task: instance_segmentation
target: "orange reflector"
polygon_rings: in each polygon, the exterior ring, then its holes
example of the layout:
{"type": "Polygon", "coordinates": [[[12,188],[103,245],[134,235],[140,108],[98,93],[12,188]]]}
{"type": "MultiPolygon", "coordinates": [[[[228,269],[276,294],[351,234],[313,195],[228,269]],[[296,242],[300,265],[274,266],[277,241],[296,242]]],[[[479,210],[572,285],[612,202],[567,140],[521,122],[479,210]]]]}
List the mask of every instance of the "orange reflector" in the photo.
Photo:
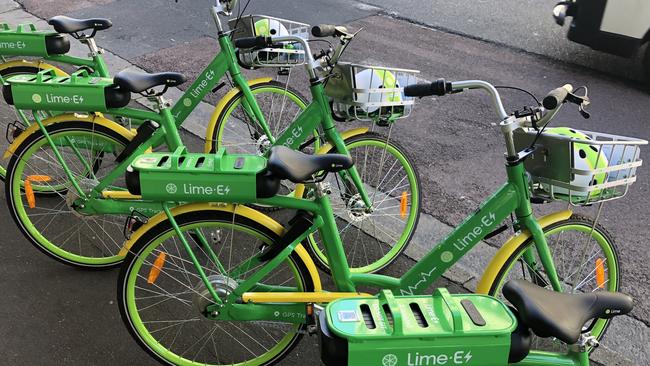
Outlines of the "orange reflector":
{"type": "Polygon", "coordinates": [[[603,289],[605,288],[605,277],[604,260],[600,258],[596,258],[596,266],[595,270],[596,274],[596,280],[598,287],[598,288],[603,289]]]}
{"type": "Polygon", "coordinates": [[[402,218],[405,218],[407,214],[408,196],[406,191],[404,191],[401,196],[400,207],[400,214],[402,218]]]}
{"type": "Polygon", "coordinates": [[[35,208],[35,197],[31,182],[47,182],[51,180],[50,176],[40,175],[31,175],[27,177],[24,183],[24,187],[25,193],[28,203],[29,208],[35,208]]]}
{"type": "Polygon", "coordinates": [[[150,284],[154,284],[160,274],[161,271],[164,265],[166,258],[166,254],[167,253],[161,252],[156,259],[153,265],[150,270],[150,272],[148,276],[148,283],[150,284]]]}

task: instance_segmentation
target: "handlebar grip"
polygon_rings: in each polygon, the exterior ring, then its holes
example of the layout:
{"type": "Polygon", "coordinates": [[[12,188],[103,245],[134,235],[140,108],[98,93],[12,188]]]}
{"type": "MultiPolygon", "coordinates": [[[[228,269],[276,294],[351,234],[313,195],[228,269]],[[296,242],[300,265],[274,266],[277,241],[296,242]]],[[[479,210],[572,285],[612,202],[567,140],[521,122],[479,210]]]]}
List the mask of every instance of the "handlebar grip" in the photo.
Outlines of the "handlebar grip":
{"type": "Polygon", "coordinates": [[[324,24],[319,24],[321,25],[314,26],[311,31],[312,35],[316,37],[332,37],[334,36],[336,32],[336,28],[334,25],[324,24]]]}
{"type": "Polygon", "coordinates": [[[409,85],[404,88],[404,92],[405,96],[410,97],[420,97],[436,95],[437,96],[442,96],[446,94],[451,91],[451,83],[447,83],[444,79],[440,79],[428,84],[415,84],[409,85]]]}
{"type": "Polygon", "coordinates": [[[555,89],[548,93],[546,97],[543,100],[543,106],[548,110],[553,110],[563,103],[567,97],[567,95],[573,91],[573,87],[569,84],[567,84],[562,87],[555,89]]]}
{"type": "Polygon", "coordinates": [[[337,37],[345,35],[347,31],[346,27],[327,24],[321,24],[313,27],[312,28],[311,32],[314,37],[321,37],[319,38],[328,37],[337,37]]]}
{"type": "Polygon", "coordinates": [[[259,37],[248,37],[244,38],[236,39],[234,43],[237,48],[247,49],[252,48],[263,48],[272,45],[272,41],[271,37],[257,36],[259,37]]]}

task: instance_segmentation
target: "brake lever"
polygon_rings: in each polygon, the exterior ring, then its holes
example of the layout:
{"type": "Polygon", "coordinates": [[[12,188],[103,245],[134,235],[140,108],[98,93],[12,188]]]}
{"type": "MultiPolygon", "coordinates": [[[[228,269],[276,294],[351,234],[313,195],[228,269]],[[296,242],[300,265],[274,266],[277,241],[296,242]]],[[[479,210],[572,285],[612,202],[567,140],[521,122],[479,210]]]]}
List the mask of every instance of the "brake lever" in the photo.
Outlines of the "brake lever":
{"type": "Polygon", "coordinates": [[[591,115],[590,114],[586,109],[587,106],[590,105],[590,100],[588,96],[587,95],[583,96],[579,96],[572,93],[569,93],[567,96],[566,101],[576,104],[579,108],[579,112],[584,119],[589,119],[591,115]]]}
{"type": "Polygon", "coordinates": [[[585,104],[583,103],[579,105],[579,112],[584,119],[589,119],[591,115],[590,114],[585,108],[589,104],[588,102],[585,104]]]}

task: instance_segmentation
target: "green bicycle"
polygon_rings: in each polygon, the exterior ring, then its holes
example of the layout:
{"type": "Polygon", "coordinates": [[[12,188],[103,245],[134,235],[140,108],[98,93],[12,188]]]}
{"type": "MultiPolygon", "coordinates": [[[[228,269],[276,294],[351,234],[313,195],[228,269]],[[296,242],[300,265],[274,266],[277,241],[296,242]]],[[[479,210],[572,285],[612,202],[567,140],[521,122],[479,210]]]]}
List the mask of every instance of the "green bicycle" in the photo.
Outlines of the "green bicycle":
{"type": "MultiPolygon", "coordinates": [[[[425,293],[435,280],[514,212],[519,233],[500,249],[481,279],[478,292],[499,295],[506,278],[520,278],[559,292],[578,292],[617,291],[620,279],[616,249],[605,231],[592,221],[574,217],[569,210],[537,219],[532,212],[531,201],[536,190],[530,184],[525,166],[538,153],[549,153],[541,147],[553,139],[564,143],[559,156],[568,160],[566,148],[585,141],[541,132],[556,114],[565,100],[574,102],[581,99],[562,87],[550,94],[560,101],[549,111],[539,106],[530,108],[530,114],[506,114],[496,89],[486,82],[470,81],[447,83],[443,81],[425,86],[407,87],[404,93],[417,96],[481,89],[489,93],[502,121],[500,125],[507,147],[507,183],[485,201],[480,208],[400,278],[350,271],[328,195],[330,188],[325,175],[345,170],[353,164],[348,157],[340,155],[306,155],[281,146],[273,147],[267,161],[259,156],[228,154],[221,150],[215,155],[186,154],[182,149],[170,154],[147,154],[134,161],[126,177],[130,191],[156,201],[163,211],[137,230],[123,248],[128,253],[119,277],[118,299],[123,320],[138,343],[148,352],[163,363],[177,365],[273,364],[287,354],[306,330],[316,305],[342,298],[369,296],[357,292],[360,286],[386,289],[396,296],[409,296],[425,293]],[[320,231],[337,293],[324,291],[313,262],[300,243],[316,231],[320,231]],[[287,229],[268,217],[241,204],[249,201],[298,210],[287,229]],[[310,186],[311,199],[275,195],[284,179],[310,186]],[[532,145],[517,151],[516,141],[529,143],[528,134],[534,134],[532,145]],[[195,202],[177,207],[175,201],[195,202]],[[568,250],[572,256],[561,255],[568,250]]],[[[608,179],[588,187],[581,201],[590,203],[621,196],[616,188],[627,188],[634,180],[633,175],[618,174],[640,166],[637,154],[627,163],[627,152],[615,160],[611,151],[607,173],[608,179]]],[[[553,364],[580,365],[574,359],[537,352],[530,361],[530,365],[553,364]]],[[[596,316],[588,327],[595,340],[601,339],[610,319],[596,316]]],[[[628,147],[636,151],[645,141],[621,138],[605,144],[628,147]]],[[[534,349],[539,350],[546,346],[535,341],[534,349]]],[[[589,357],[579,355],[583,366],[589,357]]],[[[581,174],[601,174],[597,170],[581,174]]],[[[586,346],[587,353],[596,343],[586,346]]]]}
{"type": "Polygon", "coordinates": [[[418,365],[471,364],[481,366],[500,366],[505,365],[538,366],[561,365],[586,366],[590,365],[589,350],[600,343],[583,326],[594,318],[608,319],[629,313],[633,307],[633,300],[629,296],[618,293],[578,294],[563,294],[544,289],[525,280],[515,280],[504,285],[503,294],[511,304],[511,308],[497,299],[482,295],[450,295],[446,289],[438,288],[432,296],[394,296],[387,290],[372,298],[339,299],[328,305],[319,315],[319,331],[321,346],[321,360],[327,366],[372,364],[393,365],[403,364],[418,365]],[[531,333],[544,337],[553,337],[570,346],[569,352],[541,352],[531,349],[531,333]]]}
{"type": "MultiPolygon", "coordinates": [[[[96,95],[96,110],[89,108],[89,97],[83,105],[71,103],[49,104],[49,110],[88,111],[81,113],[65,113],[44,119],[35,111],[35,122],[16,138],[4,156],[11,157],[8,167],[6,194],[12,216],[26,237],[43,252],[65,263],[89,268],[114,266],[121,262],[119,235],[158,212],[160,207],[140,203],[124,193],[120,178],[129,161],[150,148],[162,145],[173,151],[180,145],[178,126],[227,71],[238,86],[217,108],[215,121],[229,121],[218,116],[230,116],[238,107],[248,110],[253,119],[241,126],[256,124],[256,138],[264,137],[268,143],[258,145],[261,153],[273,145],[286,145],[296,149],[315,144],[314,131],[320,130],[318,153],[341,152],[352,154],[358,166],[335,177],[339,187],[340,206],[338,224],[342,233],[350,238],[348,250],[357,254],[353,267],[358,272],[376,271],[388,265],[404,250],[416,227],[420,208],[420,195],[417,172],[403,148],[383,136],[361,129],[338,133],[331,116],[329,101],[321,86],[312,87],[314,102],[309,105],[283,87],[265,82],[249,87],[240,73],[235,48],[228,34],[221,30],[218,14],[228,12],[219,2],[213,11],[220,35],[221,52],[173,107],[158,94],[149,95],[165,113],[164,117],[154,112],[125,108],[108,108],[122,105],[107,103],[103,95],[96,95]],[[127,200],[81,212],[74,201],[83,197],[127,200]],[[99,111],[131,121],[144,121],[135,134],[97,113],[99,111]],[[271,131],[263,115],[284,119],[300,114],[287,128],[271,131]],[[269,109],[263,112],[256,106],[259,95],[270,95],[269,109]],[[376,227],[390,232],[379,237],[376,227]],[[24,190],[25,181],[29,181],[30,192],[24,190]],[[285,98],[297,108],[286,107],[285,98]],[[280,97],[273,100],[276,91],[280,97]],[[383,225],[388,219],[392,225],[383,225]]],[[[116,77],[117,87],[130,92],[143,93],[155,86],[173,87],[184,81],[180,75],[170,73],[151,75],[123,73],[116,77]]],[[[22,78],[23,85],[32,85],[35,80],[44,88],[71,81],[91,87],[105,80],[83,70],[68,76],[58,76],[55,70],[22,78]]],[[[18,110],[41,110],[48,101],[35,103],[30,94],[18,110]]],[[[309,56],[308,70],[316,80],[316,68],[307,43],[303,41],[305,54],[309,56]]],[[[248,45],[268,47],[263,38],[248,40],[248,45]]],[[[12,99],[11,93],[18,88],[12,81],[5,91],[5,98],[12,99]]],[[[206,141],[206,151],[216,151],[216,146],[209,137],[206,141]]],[[[298,186],[292,193],[299,195],[311,193],[298,186]]],[[[30,92],[43,94],[47,90],[37,87],[30,92]]],[[[342,35],[347,41],[341,43],[340,52],[352,37],[342,35]]],[[[246,46],[245,38],[236,41],[235,45],[246,46]]],[[[68,25],[77,27],[77,21],[69,21],[68,25]]],[[[105,85],[113,93],[115,86],[105,85]]],[[[119,103],[126,97],[118,94],[119,103]]],[[[221,126],[214,131],[226,131],[221,126]]]]}

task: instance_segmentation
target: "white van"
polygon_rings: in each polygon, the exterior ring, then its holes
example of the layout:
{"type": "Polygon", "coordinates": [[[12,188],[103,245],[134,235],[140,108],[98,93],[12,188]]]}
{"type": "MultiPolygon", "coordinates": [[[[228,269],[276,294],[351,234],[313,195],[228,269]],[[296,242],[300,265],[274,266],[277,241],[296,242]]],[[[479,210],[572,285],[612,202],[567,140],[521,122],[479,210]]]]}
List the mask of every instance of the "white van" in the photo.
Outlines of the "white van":
{"type": "MultiPolygon", "coordinates": [[[[554,9],[553,14],[557,23],[562,26],[566,17],[573,17],[567,37],[572,41],[586,45],[597,50],[625,57],[633,57],[642,46],[650,40],[650,0],[570,0],[558,3],[554,9]]],[[[644,63],[648,82],[650,82],[650,46],[645,53],[644,63]]]]}

